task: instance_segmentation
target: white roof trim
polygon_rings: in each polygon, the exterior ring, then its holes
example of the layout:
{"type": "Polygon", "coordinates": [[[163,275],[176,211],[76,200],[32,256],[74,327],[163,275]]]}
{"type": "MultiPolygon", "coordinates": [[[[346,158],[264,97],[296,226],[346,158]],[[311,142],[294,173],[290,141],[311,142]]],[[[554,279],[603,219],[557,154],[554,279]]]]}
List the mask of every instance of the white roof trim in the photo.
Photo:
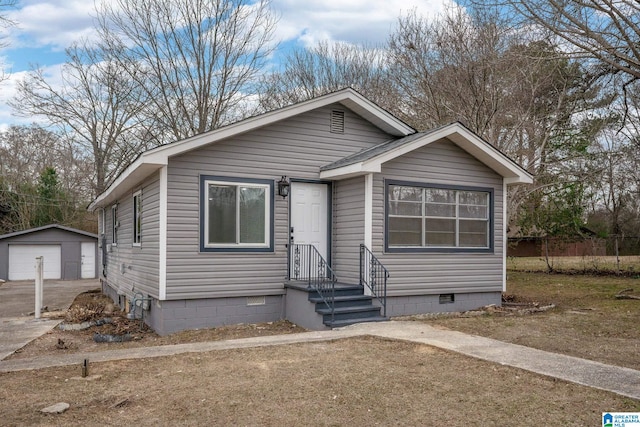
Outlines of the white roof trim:
{"type": "Polygon", "coordinates": [[[114,202],[134,186],[162,167],[167,163],[153,163],[146,161],[144,152],[120,174],[107,190],[98,196],[87,208],[90,212],[98,208],[108,206],[114,202]]]}
{"type": "Polygon", "coordinates": [[[381,129],[392,135],[402,137],[414,133],[414,129],[371,102],[354,90],[349,88],[284,108],[249,118],[221,128],[177,142],[158,147],[144,153],[145,157],[154,158],[159,157],[163,159],[190,151],[220,140],[241,134],[315,109],[336,103],[340,103],[373,123],[381,129]]]}
{"type": "Polygon", "coordinates": [[[434,142],[446,138],[450,140],[503,177],[507,184],[526,183],[533,183],[533,176],[499,151],[463,126],[459,123],[453,123],[425,136],[369,159],[334,169],[321,171],[320,179],[342,179],[373,172],[380,172],[382,164],[434,142]]]}
{"type": "Polygon", "coordinates": [[[139,181],[161,167],[168,164],[168,158],[184,153],[221,140],[247,132],[315,109],[336,103],[342,104],[391,135],[401,137],[414,133],[415,130],[383,109],[379,107],[351,88],[348,88],[287,107],[246,119],[230,125],[180,141],[161,146],[143,153],[101,194],[89,205],[88,210],[94,210],[116,199],[139,181]]]}

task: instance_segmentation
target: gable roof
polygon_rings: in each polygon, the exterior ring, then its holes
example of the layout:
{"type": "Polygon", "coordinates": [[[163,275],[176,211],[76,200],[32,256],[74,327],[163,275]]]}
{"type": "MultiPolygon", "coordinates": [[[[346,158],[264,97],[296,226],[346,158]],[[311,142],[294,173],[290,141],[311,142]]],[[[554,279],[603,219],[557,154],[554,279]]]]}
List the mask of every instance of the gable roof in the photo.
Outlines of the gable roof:
{"type": "Polygon", "coordinates": [[[161,146],[142,153],[115,179],[113,183],[88,206],[88,210],[93,210],[100,206],[105,206],[113,202],[130,188],[162,167],[168,164],[169,158],[227,138],[242,134],[315,109],[336,103],[340,103],[387,133],[395,136],[403,137],[417,132],[413,128],[369,100],[353,89],[347,88],[342,90],[324,95],[316,98],[256,116],[183,140],[161,146]]]}
{"type": "Polygon", "coordinates": [[[417,133],[395,140],[388,141],[346,157],[321,168],[320,179],[341,179],[371,173],[380,173],[382,164],[434,142],[446,138],[499,174],[504,177],[507,184],[524,183],[533,183],[533,177],[518,164],[459,122],[455,122],[426,132],[417,133]]]}
{"type": "Polygon", "coordinates": [[[57,224],[51,224],[43,226],[20,231],[10,233],[2,235],[0,235],[0,240],[28,234],[46,230],[51,229],[58,229],[64,231],[82,235],[89,237],[96,238],[97,240],[98,236],[96,234],[90,233],[85,231],[64,226],[57,224]]]}

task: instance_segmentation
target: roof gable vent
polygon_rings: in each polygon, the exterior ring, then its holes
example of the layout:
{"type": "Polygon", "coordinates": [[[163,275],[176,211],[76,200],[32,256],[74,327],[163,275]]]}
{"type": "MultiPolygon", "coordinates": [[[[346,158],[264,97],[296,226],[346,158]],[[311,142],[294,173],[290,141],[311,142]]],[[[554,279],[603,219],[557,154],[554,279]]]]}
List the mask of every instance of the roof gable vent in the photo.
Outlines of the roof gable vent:
{"type": "Polygon", "coordinates": [[[332,133],[337,133],[344,134],[344,111],[338,110],[331,110],[330,131],[332,133]]]}

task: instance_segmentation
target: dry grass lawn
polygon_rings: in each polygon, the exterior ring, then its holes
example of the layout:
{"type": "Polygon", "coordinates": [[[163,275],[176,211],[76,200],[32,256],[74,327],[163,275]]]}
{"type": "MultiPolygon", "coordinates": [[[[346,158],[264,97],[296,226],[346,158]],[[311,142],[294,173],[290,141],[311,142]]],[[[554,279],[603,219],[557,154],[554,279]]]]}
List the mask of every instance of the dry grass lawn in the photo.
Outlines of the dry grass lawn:
{"type": "MultiPolygon", "coordinates": [[[[640,401],[413,343],[366,337],[338,341],[179,355],[170,357],[89,364],[89,374],[99,376],[93,380],[80,379],[80,366],[0,374],[0,425],[84,426],[103,425],[179,426],[206,425],[288,426],[309,425],[329,426],[418,425],[444,424],[454,426],[483,425],[547,425],[550,420],[559,425],[599,425],[602,411],[640,411],[640,401]],[[60,415],[43,415],[39,409],[63,401],[70,404],[70,410],[60,415]]],[[[630,288],[640,291],[640,279],[625,277],[566,275],[509,271],[508,292],[519,302],[556,303],[555,310],[523,316],[496,313],[466,318],[442,318],[428,321],[437,325],[543,349],[640,369],[640,301],[614,299],[619,290],[630,288]]],[[[282,322],[192,331],[161,337],[120,320],[109,328],[129,330],[140,339],[127,343],[94,344],[91,338],[95,328],[79,332],[55,331],[31,343],[13,358],[69,352],[200,341],[301,331],[297,326],[282,322]],[[69,348],[58,349],[58,339],[63,339],[69,348]]],[[[100,296],[82,295],[77,302],[94,304],[100,296]]]]}
{"type": "MultiPolygon", "coordinates": [[[[640,256],[620,256],[618,264],[618,259],[614,256],[585,256],[581,257],[550,257],[549,262],[555,272],[585,273],[583,272],[598,273],[615,273],[619,272],[626,275],[640,275],[640,256]]],[[[515,271],[538,272],[546,272],[548,269],[544,257],[509,257],[507,260],[507,269],[515,271]]]]}
{"type": "Polygon", "coordinates": [[[453,426],[484,425],[541,426],[552,420],[555,425],[599,425],[602,411],[640,411],[640,402],[613,394],[446,352],[423,345],[365,337],[332,342],[190,354],[154,359],[90,364],[90,374],[101,375],[100,379],[89,381],[71,378],[80,375],[80,367],[60,368],[0,374],[0,421],[5,426],[39,425],[82,426],[96,425],[177,426],[209,425],[284,426],[314,425],[323,426],[426,425],[441,424],[453,426]],[[69,411],[59,415],[45,415],[38,412],[41,408],[62,401],[71,404],[69,411]]]}
{"type": "Polygon", "coordinates": [[[556,308],[545,312],[522,316],[491,313],[479,317],[445,318],[426,321],[448,328],[545,350],[640,370],[640,300],[619,300],[614,297],[621,290],[633,288],[636,295],[640,295],[640,279],[628,277],[549,274],[508,271],[507,294],[515,296],[516,301],[535,301],[541,304],[555,303],[556,308]]]}

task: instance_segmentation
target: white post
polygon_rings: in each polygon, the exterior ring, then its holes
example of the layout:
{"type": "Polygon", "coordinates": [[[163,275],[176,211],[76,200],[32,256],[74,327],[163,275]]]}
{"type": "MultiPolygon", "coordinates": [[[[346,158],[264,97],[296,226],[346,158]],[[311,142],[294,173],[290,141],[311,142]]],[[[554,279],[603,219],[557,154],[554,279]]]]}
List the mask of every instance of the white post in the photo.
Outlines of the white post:
{"type": "Polygon", "coordinates": [[[43,302],[43,258],[43,256],[36,257],[36,267],[35,290],[35,318],[38,319],[41,317],[41,310],[43,302]]]}
{"type": "MultiPolygon", "coordinates": [[[[364,245],[371,251],[373,251],[373,230],[372,232],[373,224],[373,189],[374,177],[373,173],[365,174],[365,192],[364,233],[364,245]]],[[[370,268],[369,261],[363,267],[363,274],[367,282],[369,282],[370,268]]],[[[365,295],[371,295],[371,289],[365,285],[364,292],[365,295]]],[[[368,256],[366,259],[369,260],[368,256]]]]}

